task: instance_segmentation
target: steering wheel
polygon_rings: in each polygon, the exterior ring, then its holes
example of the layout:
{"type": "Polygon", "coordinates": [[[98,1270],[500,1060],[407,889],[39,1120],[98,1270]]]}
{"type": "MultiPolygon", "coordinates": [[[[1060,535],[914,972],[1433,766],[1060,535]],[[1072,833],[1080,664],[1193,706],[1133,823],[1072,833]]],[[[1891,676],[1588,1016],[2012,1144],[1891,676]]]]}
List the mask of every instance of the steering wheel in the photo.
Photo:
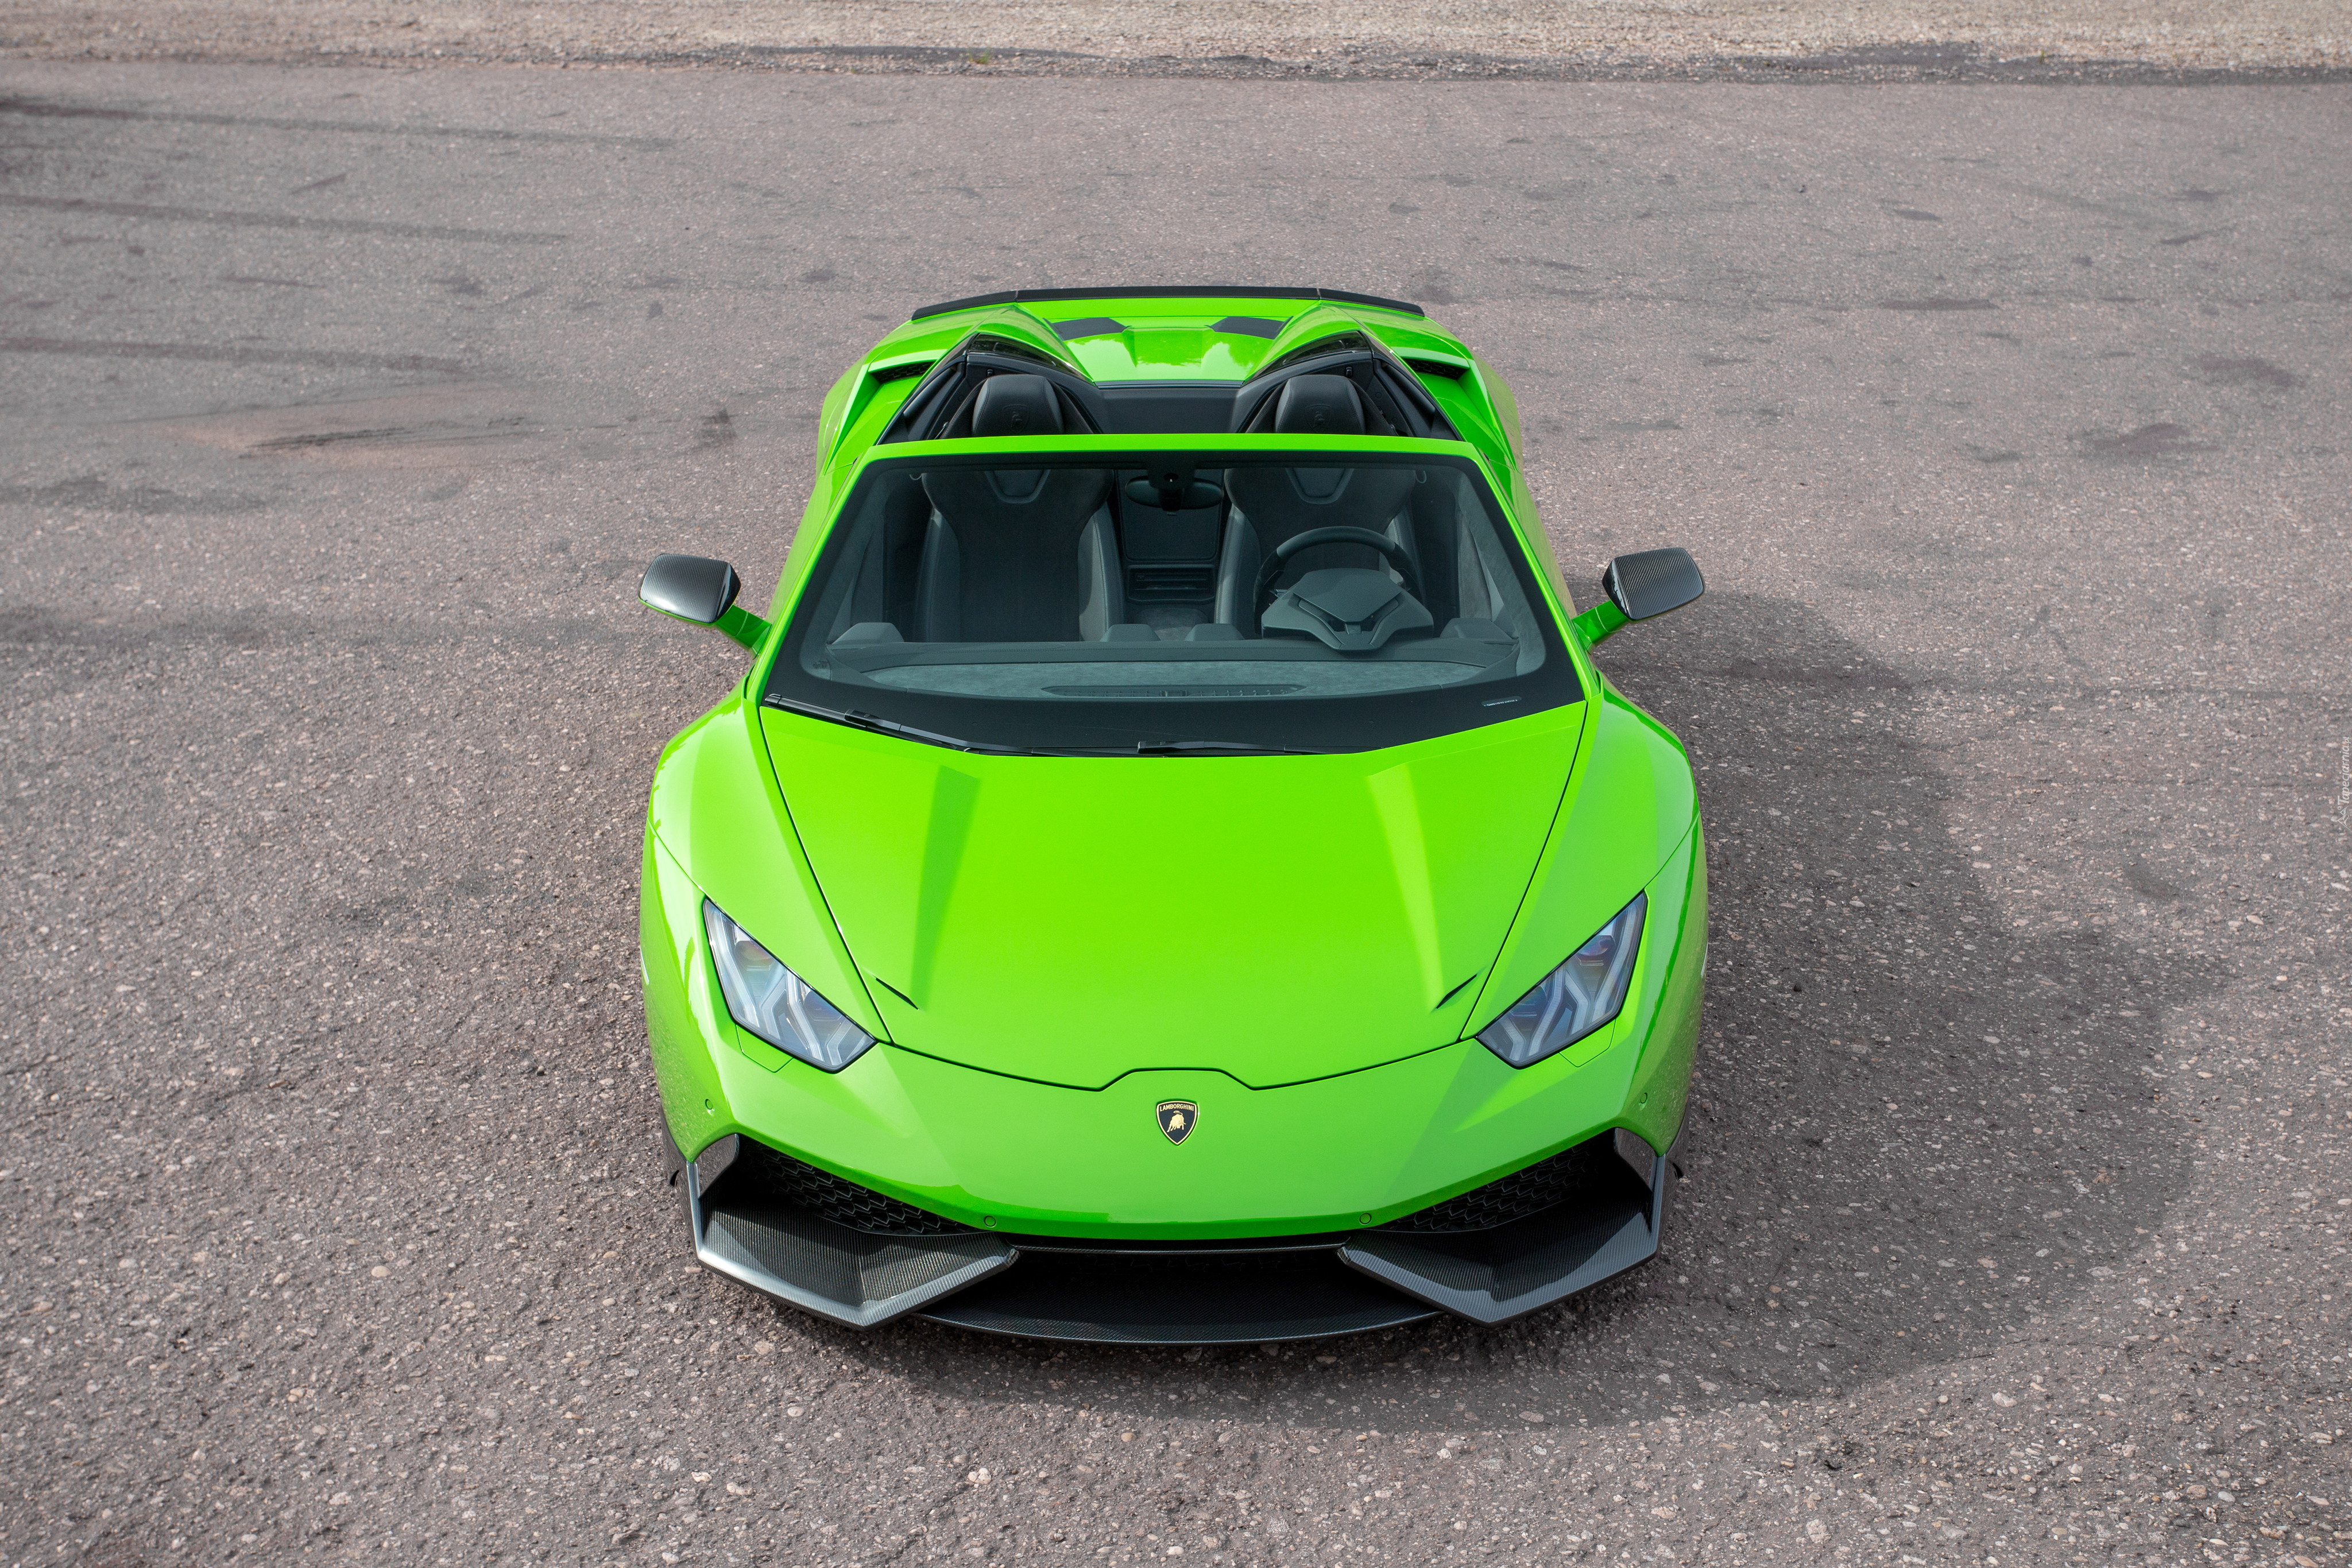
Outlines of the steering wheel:
{"type": "Polygon", "coordinates": [[[1293,556],[1305,549],[1326,544],[1344,543],[1368,547],[1380,552],[1398,571],[1406,591],[1420,601],[1422,593],[1416,568],[1407,549],[1387,535],[1363,528],[1338,526],[1308,529],[1279,544],[1260,570],[1255,589],[1255,609],[1261,615],[1272,601],[1274,582],[1293,556]]]}

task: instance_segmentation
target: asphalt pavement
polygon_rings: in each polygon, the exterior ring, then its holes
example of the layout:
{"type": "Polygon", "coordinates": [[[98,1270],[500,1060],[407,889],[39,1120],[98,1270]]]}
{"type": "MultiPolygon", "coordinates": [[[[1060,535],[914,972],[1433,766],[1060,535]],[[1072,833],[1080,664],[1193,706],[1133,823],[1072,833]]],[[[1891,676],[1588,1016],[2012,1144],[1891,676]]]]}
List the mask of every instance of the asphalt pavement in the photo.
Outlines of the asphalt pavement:
{"type": "Polygon", "coordinates": [[[16,64],[0,68],[0,1559],[7,1563],[2344,1563],[2352,1554],[2346,1226],[2352,1221],[2352,713],[2351,91],[2342,87],[1890,87],[1007,79],[470,68],[415,70],[16,64]],[[731,646],[638,610],[636,574],[662,549],[727,556],[765,600],[795,530],[822,391],[866,342],[925,301],[1016,285],[1311,281],[1422,299],[1511,378],[1526,417],[1536,491],[1581,601],[1606,554],[1680,543],[1707,571],[1706,599],[1603,650],[1611,677],[1690,741],[1711,833],[1714,956],[1688,1171],[1661,1257],[1637,1273],[1496,1333],[1445,1322],[1310,1347],[1168,1353],[1030,1345],[912,1323],[862,1336],[815,1323],[696,1269],[660,1174],[633,956],[642,798],[658,749],[740,671],[731,646]]]}

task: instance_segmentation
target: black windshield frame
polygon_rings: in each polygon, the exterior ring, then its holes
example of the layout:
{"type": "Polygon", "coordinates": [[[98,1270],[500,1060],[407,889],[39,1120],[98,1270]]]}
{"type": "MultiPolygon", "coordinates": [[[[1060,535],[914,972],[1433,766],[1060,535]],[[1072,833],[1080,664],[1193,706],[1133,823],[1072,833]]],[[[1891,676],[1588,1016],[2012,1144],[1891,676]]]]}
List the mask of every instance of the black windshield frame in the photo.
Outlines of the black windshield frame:
{"type": "MultiPolygon", "coordinates": [[[[763,705],[912,738],[975,751],[1077,755],[1190,754],[1189,743],[1211,743],[1199,753],[1357,753],[1436,738],[1581,703],[1586,694],[1554,605],[1523,542],[1476,461],[1466,455],[1370,450],[1345,453],[1346,464],[1454,470],[1484,509],[1542,639],[1543,658],[1534,669],[1450,686],[1324,697],[1184,702],[1038,701],[851,685],[812,673],[803,663],[827,583],[848,549],[866,491],[889,476],[926,470],[1065,467],[1147,469],[1168,462],[1167,447],[1097,451],[992,452],[877,456],[866,465],[833,515],[817,558],[802,581],[761,688],[763,705]]],[[[1204,445],[1181,454],[1201,470],[1283,462],[1328,466],[1338,455],[1329,450],[1204,445]]]]}

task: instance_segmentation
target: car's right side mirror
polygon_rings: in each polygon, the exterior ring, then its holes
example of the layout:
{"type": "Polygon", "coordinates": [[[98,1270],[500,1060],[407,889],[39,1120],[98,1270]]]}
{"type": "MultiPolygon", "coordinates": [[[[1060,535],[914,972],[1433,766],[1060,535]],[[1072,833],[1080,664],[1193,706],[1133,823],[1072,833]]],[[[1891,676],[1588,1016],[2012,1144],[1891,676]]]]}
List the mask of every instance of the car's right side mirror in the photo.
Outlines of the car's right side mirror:
{"type": "Polygon", "coordinates": [[[767,622],[735,604],[741,584],[731,564],[715,559],[675,554],[656,556],[640,580],[640,599],[646,606],[677,619],[715,629],[748,648],[755,648],[769,628],[767,622]]]}
{"type": "Polygon", "coordinates": [[[1703,577],[1689,552],[1677,547],[1631,553],[1614,558],[1604,569],[1601,581],[1604,601],[1575,617],[1573,624],[1588,647],[1594,646],[1625,624],[1663,615],[1699,599],[1706,590],[1703,577]]]}

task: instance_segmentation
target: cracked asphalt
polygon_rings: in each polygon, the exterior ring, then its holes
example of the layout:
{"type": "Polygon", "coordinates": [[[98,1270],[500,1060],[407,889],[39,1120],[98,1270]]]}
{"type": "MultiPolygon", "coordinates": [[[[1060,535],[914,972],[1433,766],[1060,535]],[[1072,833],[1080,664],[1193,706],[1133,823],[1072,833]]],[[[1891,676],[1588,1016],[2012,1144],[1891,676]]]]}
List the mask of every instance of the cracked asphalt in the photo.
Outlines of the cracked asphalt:
{"type": "Polygon", "coordinates": [[[23,64],[0,67],[0,1561],[31,1563],[2341,1563],[2352,1559],[2345,1234],[2352,1217],[2352,664],[2345,89],[1358,84],[23,64]],[[1604,650],[1612,677],[1689,739],[1711,830],[1715,956],[1690,1164],[1661,1257],[1640,1272],[1496,1333],[1443,1323],[1308,1348],[1171,1353],[1032,1346],[912,1323],[856,1336],[781,1310],[693,1267],[661,1179],[631,952],[641,800],[657,748],[740,668],[727,645],[639,612],[635,574],[663,549],[728,556],[765,597],[794,530],[821,391],[864,343],[923,300],[1021,284],[1218,278],[1318,282],[1419,298],[1517,386],[1537,492],[1580,597],[1610,552],[1682,543],[1708,571],[1707,599],[1604,650]]]}

